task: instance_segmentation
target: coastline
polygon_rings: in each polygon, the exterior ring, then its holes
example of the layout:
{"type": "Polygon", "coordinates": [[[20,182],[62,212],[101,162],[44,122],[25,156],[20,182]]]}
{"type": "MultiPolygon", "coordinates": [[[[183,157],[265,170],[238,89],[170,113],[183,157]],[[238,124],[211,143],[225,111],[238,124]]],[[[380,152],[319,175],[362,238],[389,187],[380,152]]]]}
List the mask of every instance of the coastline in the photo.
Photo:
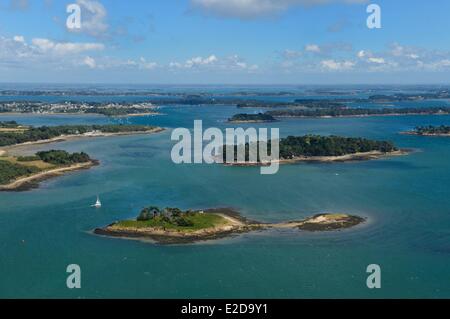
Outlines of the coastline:
{"type": "Polygon", "coordinates": [[[110,117],[117,118],[136,117],[154,116],[159,116],[164,114],[157,112],[146,112],[144,113],[138,113],[130,114],[120,115],[112,116],[110,117]]]}
{"type": "Polygon", "coordinates": [[[303,162],[312,163],[322,163],[345,162],[358,161],[373,160],[393,156],[400,156],[407,155],[411,152],[408,150],[399,150],[395,151],[386,153],[378,151],[348,154],[340,156],[325,156],[297,157],[290,159],[281,159],[270,162],[263,162],[259,163],[253,162],[246,162],[226,163],[223,165],[230,166],[262,166],[269,165],[272,163],[287,164],[291,164],[303,162]]]}
{"type": "Polygon", "coordinates": [[[111,133],[88,133],[84,134],[64,135],[59,136],[51,139],[28,142],[8,146],[0,147],[0,156],[12,151],[16,151],[19,149],[25,148],[37,145],[48,144],[52,143],[63,142],[81,139],[88,138],[106,137],[123,136],[133,135],[148,134],[154,134],[159,133],[165,131],[165,129],[160,127],[154,127],[156,128],[146,131],[125,132],[111,133]]]}
{"type": "Polygon", "coordinates": [[[55,177],[60,176],[64,174],[69,172],[87,169],[100,164],[97,160],[92,160],[85,163],[79,163],[71,166],[61,167],[39,172],[35,174],[28,176],[20,177],[12,182],[8,184],[4,185],[0,185],[0,192],[11,191],[25,191],[39,186],[39,182],[55,177]]]}
{"type": "Polygon", "coordinates": [[[430,133],[426,133],[420,134],[416,132],[412,131],[405,131],[407,132],[402,132],[399,134],[406,135],[418,136],[431,137],[450,137],[450,133],[434,133],[436,134],[430,133]]]}
{"type": "Polygon", "coordinates": [[[410,113],[404,114],[400,113],[382,114],[372,114],[350,115],[339,115],[335,116],[331,115],[318,116],[292,115],[272,115],[273,117],[283,119],[309,118],[316,119],[322,119],[345,118],[358,118],[375,117],[404,116],[430,116],[434,115],[437,116],[450,115],[450,113],[442,112],[438,112],[440,113],[410,113]]]}
{"type": "Polygon", "coordinates": [[[2,115],[7,116],[99,116],[103,117],[124,118],[129,117],[150,116],[154,116],[163,115],[162,113],[156,112],[149,112],[132,114],[116,115],[107,115],[99,113],[86,113],[82,112],[76,113],[69,113],[71,112],[65,113],[58,113],[54,112],[42,113],[36,113],[16,112],[0,112],[0,118],[2,115]]]}
{"type": "Polygon", "coordinates": [[[277,120],[273,121],[257,120],[250,120],[248,121],[227,121],[227,123],[234,124],[252,124],[269,123],[273,123],[280,122],[277,120]]]}
{"type": "Polygon", "coordinates": [[[336,231],[350,228],[363,223],[367,220],[361,217],[343,214],[320,214],[301,220],[276,223],[265,223],[248,220],[232,209],[224,208],[204,210],[204,214],[213,214],[221,217],[227,222],[222,225],[194,231],[190,231],[170,230],[159,227],[154,228],[150,227],[144,228],[128,227],[118,226],[116,222],[102,228],[97,228],[93,230],[94,234],[102,236],[126,239],[148,239],[159,244],[186,244],[214,240],[245,233],[275,229],[287,229],[313,232],[326,231],[336,231]]]}

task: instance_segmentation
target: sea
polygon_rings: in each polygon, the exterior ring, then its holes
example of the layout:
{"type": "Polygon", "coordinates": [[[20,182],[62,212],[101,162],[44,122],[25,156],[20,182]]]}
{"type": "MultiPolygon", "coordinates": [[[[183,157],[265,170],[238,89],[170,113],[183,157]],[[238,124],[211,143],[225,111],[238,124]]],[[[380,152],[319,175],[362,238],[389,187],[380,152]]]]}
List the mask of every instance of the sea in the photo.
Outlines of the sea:
{"type": "MultiPolygon", "coordinates": [[[[424,125],[450,125],[450,116],[402,116],[314,119],[284,119],[280,122],[259,124],[255,127],[279,128],[281,136],[313,134],[349,136],[392,141],[398,146],[413,151],[408,155],[369,161],[325,164],[305,163],[281,166],[276,175],[261,175],[259,168],[200,164],[173,164],[171,150],[175,143],[171,138],[172,130],[180,127],[192,129],[195,120],[203,120],[203,127],[249,127],[256,124],[230,124],[225,121],[235,113],[264,111],[264,109],[239,109],[233,105],[168,105],[162,104],[159,116],[116,118],[92,115],[0,115],[0,121],[13,120],[25,125],[100,124],[115,123],[156,125],[168,129],[158,134],[85,139],[32,147],[29,152],[50,149],[86,152],[102,163],[98,167],[65,175],[42,182],[39,188],[24,192],[0,192],[0,298],[330,298],[450,298],[450,138],[403,135],[399,133],[424,125]],[[146,206],[177,207],[184,209],[202,209],[220,207],[234,208],[247,218],[264,222],[277,222],[302,219],[319,213],[346,213],[366,217],[367,222],[352,229],[330,232],[310,232],[291,230],[278,230],[242,234],[219,240],[183,245],[161,245],[148,241],[99,237],[91,231],[119,220],[133,218],[146,206]],[[66,282],[68,277],[67,266],[77,264],[81,270],[81,289],[68,289],[66,282]],[[381,289],[369,289],[367,266],[377,264],[381,270],[381,289]],[[98,195],[104,205],[99,209],[91,208],[98,195]]],[[[277,101],[291,101],[297,98],[328,98],[350,96],[364,97],[374,93],[366,87],[328,87],[333,90],[342,90],[342,95],[325,97],[308,87],[294,86],[141,86],[137,87],[113,86],[107,89],[118,90],[116,95],[27,95],[26,90],[51,89],[55,85],[8,85],[0,88],[23,90],[19,95],[0,95],[0,101],[114,101],[144,102],[149,96],[139,95],[139,90],[158,90],[162,92],[205,92],[233,98],[233,92],[253,92],[244,98],[277,101]],[[120,95],[125,90],[136,90],[135,95],[120,95]],[[295,92],[290,95],[277,95],[281,91],[295,92]]],[[[421,107],[450,104],[449,100],[433,101],[392,102],[390,107],[421,107]]],[[[411,88],[385,86],[377,88],[377,93],[410,92],[411,88]]],[[[70,90],[76,86],[62,85],[56,88],[70,90]]]]}

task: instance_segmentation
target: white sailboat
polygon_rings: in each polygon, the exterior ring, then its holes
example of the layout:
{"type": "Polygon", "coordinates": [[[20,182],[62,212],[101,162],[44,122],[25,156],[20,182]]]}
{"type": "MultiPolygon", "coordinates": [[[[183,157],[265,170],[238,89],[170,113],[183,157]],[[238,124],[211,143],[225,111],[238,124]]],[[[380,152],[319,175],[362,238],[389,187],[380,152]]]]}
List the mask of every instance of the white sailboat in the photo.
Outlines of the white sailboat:
{"type": "Polygon", "coordinates": [[[97,196],[97,200],[95,204],[91,206],[97,208],[101,208],[102,205],[100,200],[99,197],[100,196],[97,196]]]}

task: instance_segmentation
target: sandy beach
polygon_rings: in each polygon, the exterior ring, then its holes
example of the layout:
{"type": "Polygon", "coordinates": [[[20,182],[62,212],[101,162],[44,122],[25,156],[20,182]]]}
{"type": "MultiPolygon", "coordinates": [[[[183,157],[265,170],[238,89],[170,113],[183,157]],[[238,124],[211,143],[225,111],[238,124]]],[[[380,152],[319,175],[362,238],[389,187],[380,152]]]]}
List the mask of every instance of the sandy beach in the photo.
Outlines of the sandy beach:
{"type": "Polygon", "coordinates": [[[161,132],[165,130],[164,128],[157,127],[147,131],[125,132],[114,133],[110,133],[94,132],[96,133],[89,132],[84,134],[68,135],[63,135],[50,139],[23,143],[9,146],[5,146],[0,148],[0,156],[16,152],[25,151],[30,147],[38,145],[69,141],[74,140],[89,138],[109,137],[120,136],[136,135],[149,134],[153,134],[161,132]]]}
{"type": "Polygon", "coordinates": [[[26,190],[33,187],[39,182],[53,177],[62,175],[68,172],[74,171],[91,168],[96,165],[98,165],[98,161],[91,161],[86,163],[81,163],[65,167],[61,167],[40,172],[36,174],[29,176],[19,178],[12,182],[8,184],[4,185],[0,185],[0,191],[13,191],[26,190]]]}

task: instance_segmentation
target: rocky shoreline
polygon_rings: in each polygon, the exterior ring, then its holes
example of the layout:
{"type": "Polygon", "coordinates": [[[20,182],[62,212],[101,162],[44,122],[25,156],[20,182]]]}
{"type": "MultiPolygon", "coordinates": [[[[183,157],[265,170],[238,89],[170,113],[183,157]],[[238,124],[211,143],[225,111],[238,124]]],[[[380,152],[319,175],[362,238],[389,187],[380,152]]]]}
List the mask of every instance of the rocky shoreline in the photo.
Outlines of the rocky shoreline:
{"type": "Polygon", "coordinates": [[[340,156],[325,156],[297,157],[289,159],[283,159],[277,160],[270,162],[246,162],[226,163],[223,165],[230,166],[261,166],[270,165],[270,163],[289,164],[293,164],[302,162],[311,163],[322,163],[345,162],[373,160],[393,156],[397,156],[408,155],[411,151],[404,149],[391,152],[383,153],[385,152],[376,151],[361,153],[348,154],[340,156]]]}

